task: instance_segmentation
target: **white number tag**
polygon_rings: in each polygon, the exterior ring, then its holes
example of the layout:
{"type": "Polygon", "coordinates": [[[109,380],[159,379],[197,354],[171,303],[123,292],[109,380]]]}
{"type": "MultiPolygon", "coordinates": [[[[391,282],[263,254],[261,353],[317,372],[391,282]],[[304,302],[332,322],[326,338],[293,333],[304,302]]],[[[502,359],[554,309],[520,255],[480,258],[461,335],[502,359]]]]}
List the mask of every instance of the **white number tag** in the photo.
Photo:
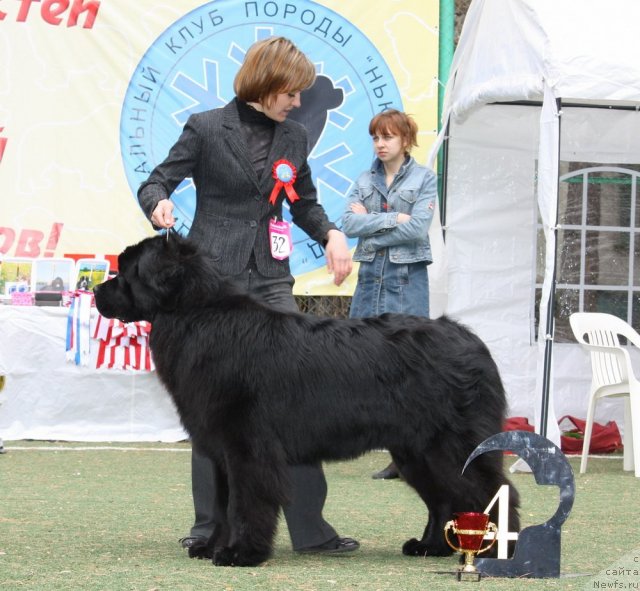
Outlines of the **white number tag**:
{"type": "Polygon", "coordinates": [[[291,229],[289,224],[286,220],[278,221],[272,218],[269,225],[269,234],[271,254],[274,259],[283,260],[289,257],[293,248],[291,234],[291,229]]]}

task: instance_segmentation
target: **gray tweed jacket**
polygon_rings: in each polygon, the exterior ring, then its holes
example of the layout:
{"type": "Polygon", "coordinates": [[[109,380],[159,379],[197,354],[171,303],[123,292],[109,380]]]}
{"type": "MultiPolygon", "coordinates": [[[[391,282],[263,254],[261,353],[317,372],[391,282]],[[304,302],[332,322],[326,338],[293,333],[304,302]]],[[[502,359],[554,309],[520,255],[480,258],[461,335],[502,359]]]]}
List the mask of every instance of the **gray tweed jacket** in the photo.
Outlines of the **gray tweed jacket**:
{"type": "Polygon", "coordinates": [[[259,179],[249,159],[248,149],[243,140],[235,98],[223,108],[210,110],[190,116],[179,138],[164,161],[157,166],[138,190],[138,199],[143,210],[149,219],[159,200],[169,197],[181,181],[192,176],[196,189],[196,207],[189,237],[206,249],[216,262],[220,272],[225,275],[236,275],[244,270],[253,251],[258,269],[264,275],[270,277],[283,277],[290,273],[288,260],[281,261],[271,258],[268,232],[269,220],[275,216],[281,218],[285,190],[281,191],[275,205],[269,204],[269,197],[274,186],[271,167],[274,162],[283,158],[292,162],[298,172],[294,187],[300,199],[290,206],[293,222],[306,232],[314,241],[324,244],[328,230],[337,227],[328,220],[326,213],[318,201],[307,159],[307,135],[304,127],[293,121],[277,122],[267,165],[259,179]]]}

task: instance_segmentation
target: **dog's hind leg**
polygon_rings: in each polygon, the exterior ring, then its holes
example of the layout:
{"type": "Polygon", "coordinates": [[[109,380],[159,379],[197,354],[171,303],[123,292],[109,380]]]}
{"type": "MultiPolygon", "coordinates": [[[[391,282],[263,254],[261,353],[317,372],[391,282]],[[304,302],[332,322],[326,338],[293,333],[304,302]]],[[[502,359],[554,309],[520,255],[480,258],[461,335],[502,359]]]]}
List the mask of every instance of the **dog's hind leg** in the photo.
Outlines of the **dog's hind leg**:
{"type": "MultiPolygon", "coordinates": [[[[427,457],[420,460],[409,461],[400,468],[405,479],[418,493],[428,507],[429,519],[421,539],[410,539],[403,545],[403,553],[407,555],[422,556],[429,555],[446,556],[452,553],[444,537],[444,526],[458,512],[470,511],[483,512],[502,484],[510,484],[502,469],[502,460],[500,456],[479,458],[462,474],[462,465],[447,457],[444,449],[432,448],[427,457]]],[[[510,518],[510,524],[513,532],[519,530],[519,520],[517,511],[518,501],[517,491],[512,488],[510,518]]]]}
{"type": "Polygon", "coordinates": [[[404,543],[402,550],[403,554],[411,556],[450,556],[453,551],[446,543],[443,534],[445,523],[452,518],[452,491],[450,486],[440,480],[446,478],[445,474],[435,472],[431,464],[423,459],[408,458],[404,460],[396,460],[398,467],[406,482],[415,489],[428,508],[428,521],[421,539],[413,538],[404,543]]]}

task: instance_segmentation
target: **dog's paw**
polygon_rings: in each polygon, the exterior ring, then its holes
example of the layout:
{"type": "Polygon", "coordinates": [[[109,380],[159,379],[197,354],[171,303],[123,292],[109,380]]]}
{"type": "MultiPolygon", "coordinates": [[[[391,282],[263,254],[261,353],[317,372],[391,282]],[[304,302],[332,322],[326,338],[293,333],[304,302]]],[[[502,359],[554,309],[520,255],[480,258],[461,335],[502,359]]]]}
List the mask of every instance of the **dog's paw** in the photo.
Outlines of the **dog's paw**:
{"type": "Polygon", "coordinates": [[[188,554],[189,558],[206,559],[213,559],[213,552],[209,546],[205,543],[196,543],[188,548],[188,554]]]}
{"type": "Polygon", "coordinates": [[[402,553],[407,556],[418,556],[422,557],[429,556],[447,556],[451,555],[453,551],[448,547],[443,544],[442,545],[434,544],[413,538],[404,543],[402,549],[402,553]]]}
{"type": "Polygon", "coordinates": [[[231,546],[229,547],[223,547],[216,550],[212,559],[213,564],[217,566],[233,566],[246,567],[257,566],[259,565],[268,559],[268,555],[256,552],[242,552],[237,547],[231,546]]]}
{"type": "Polygon", "coordinates": [[[212,561],[215,566],[237,566],[237,553],[233,551],[230,547],[223,547],[216,550],[212,557],[212,561]]]}
{"type": "Polygon", "coordinates": [[[403,544],[402,551],[403,554],[409,556],[425,556],[427,553],[425,549],[423,544],[418,540],[416,538],[412,538],[403,544]]]}

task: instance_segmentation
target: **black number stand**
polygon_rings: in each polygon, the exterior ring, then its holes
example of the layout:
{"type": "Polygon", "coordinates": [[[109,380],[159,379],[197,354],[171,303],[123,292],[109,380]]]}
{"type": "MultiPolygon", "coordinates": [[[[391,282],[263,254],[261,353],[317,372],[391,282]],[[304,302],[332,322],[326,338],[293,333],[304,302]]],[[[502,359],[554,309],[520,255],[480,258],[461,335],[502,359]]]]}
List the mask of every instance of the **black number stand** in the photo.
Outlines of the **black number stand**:
{"type": "Polygon", "coordinates": [[[483,576],[502,577],[555,578],[560,577],[561,539],[561,527],[568,517],[575,499],[575,484],[573,471],[565,455],[555,444],[538,434],[524,431],[512,431],[500,433],[487,439],[478,446],[468,458],[463,470],[478,456],[489,451],[510,451],[515,453],[527,463],[531,469],[538,485],[557,485],[560,489],[559,505],[554,515],[545,523],[524,528],[519,534],[512,558],[508,559],[478,558],[474,561],[476,568],[483,576]]]}

